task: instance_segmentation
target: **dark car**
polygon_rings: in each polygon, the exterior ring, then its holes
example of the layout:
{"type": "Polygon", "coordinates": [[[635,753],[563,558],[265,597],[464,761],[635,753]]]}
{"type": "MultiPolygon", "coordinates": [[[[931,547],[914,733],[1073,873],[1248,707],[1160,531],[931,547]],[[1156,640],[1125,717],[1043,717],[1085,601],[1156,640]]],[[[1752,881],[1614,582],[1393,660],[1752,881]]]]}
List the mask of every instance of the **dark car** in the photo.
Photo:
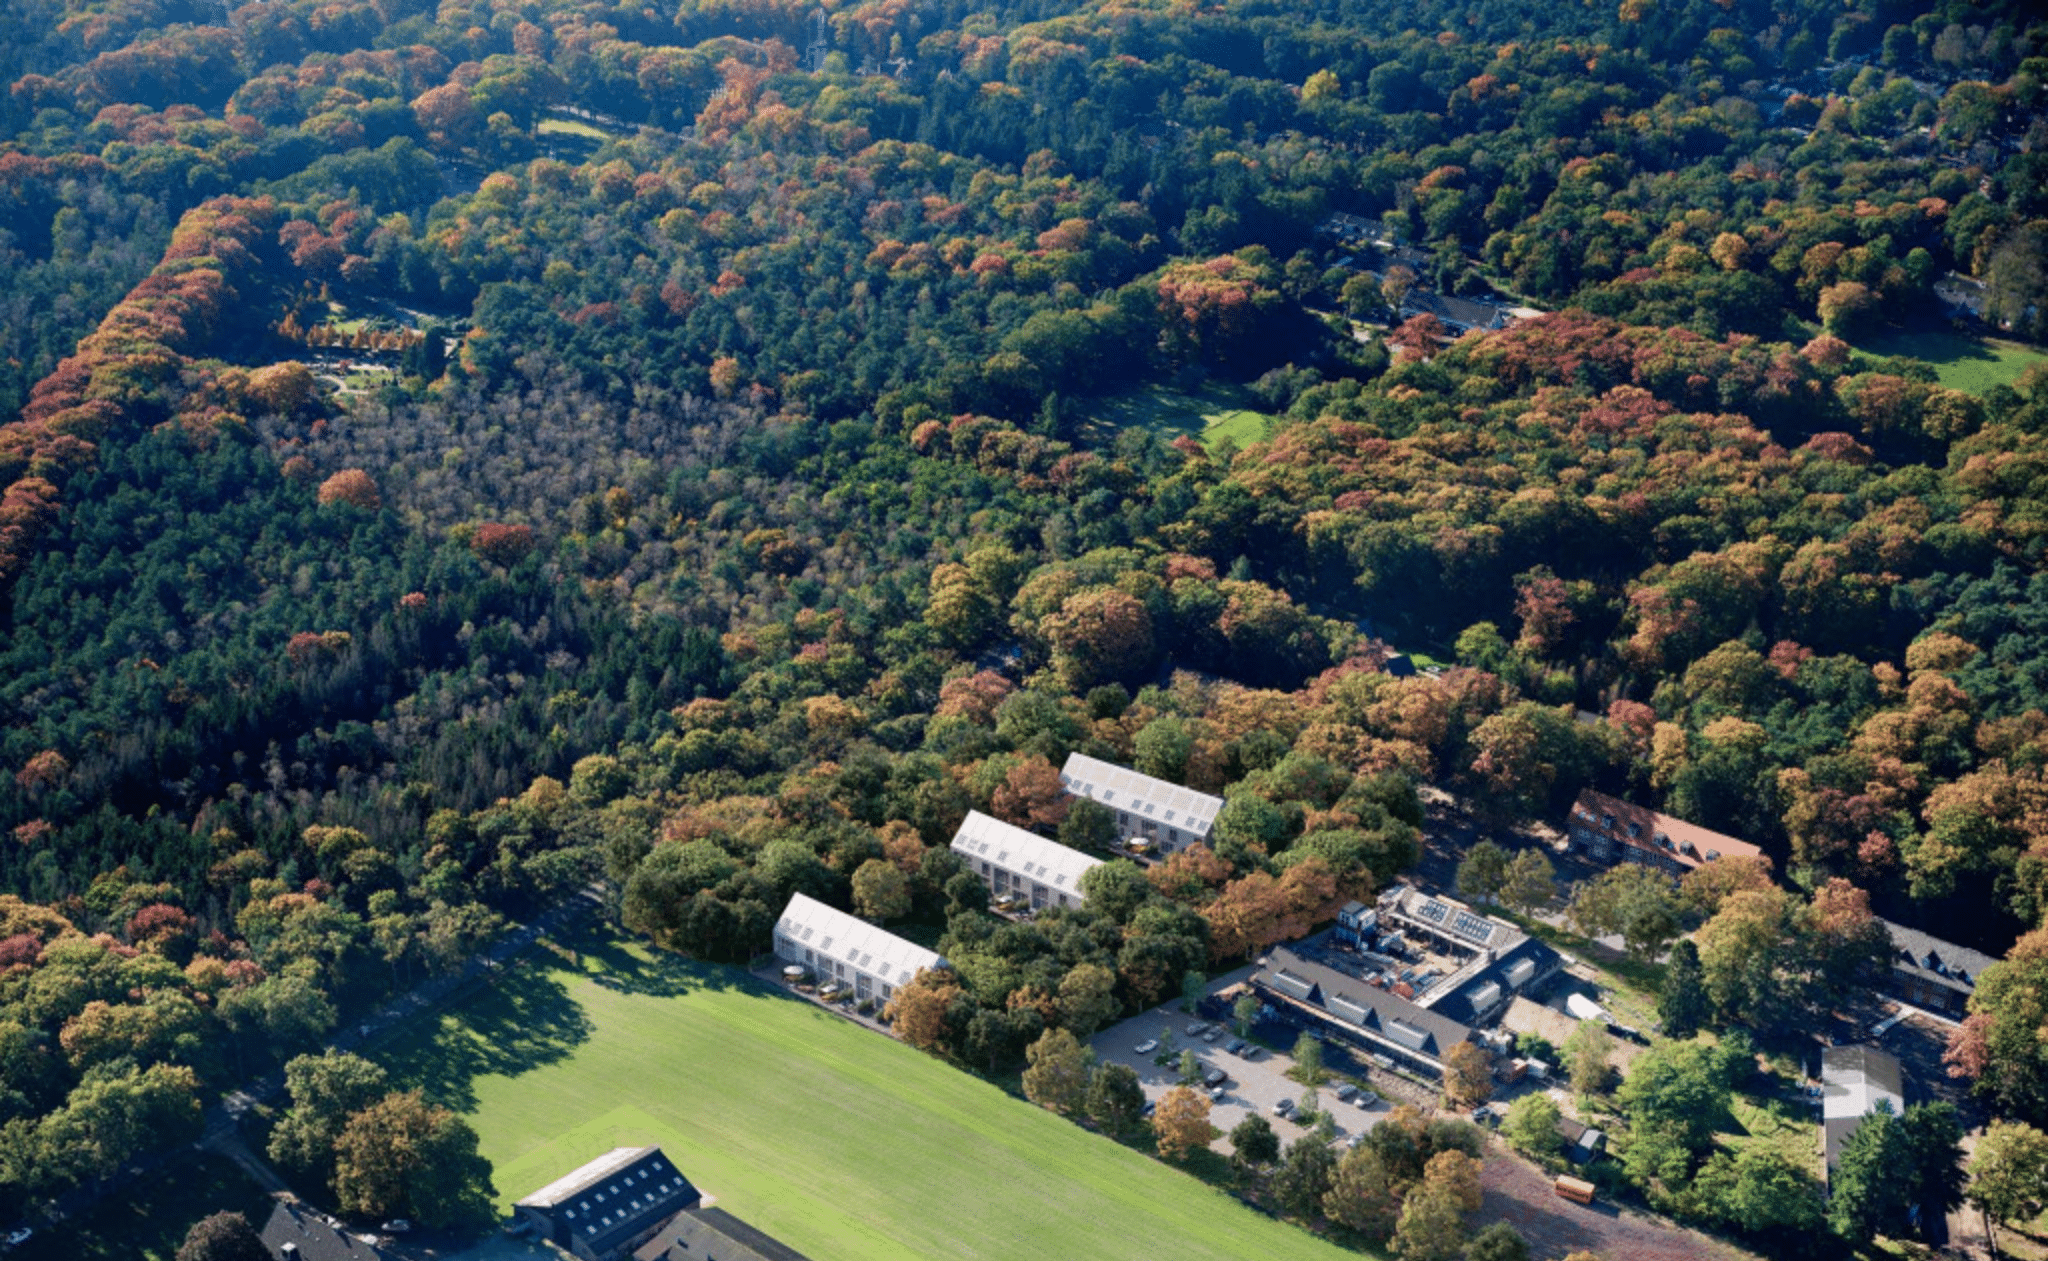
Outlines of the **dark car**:
{"type": "Polygon", "coordinates": [[[1228,1081],[1228,1074],[1219,1068],[1211,1067],[1204,1074],[1203,1078],[1204,1084],[1210,1087],[1216,1087],[1228,1081]]]}
{"type": "Polygon", "coordinates": [[[1248,1044],[1241,1038],[1234,1038],[1224,1046],[1224,1050],[1233,1055],[1242,1053],[1248,1044]]]}

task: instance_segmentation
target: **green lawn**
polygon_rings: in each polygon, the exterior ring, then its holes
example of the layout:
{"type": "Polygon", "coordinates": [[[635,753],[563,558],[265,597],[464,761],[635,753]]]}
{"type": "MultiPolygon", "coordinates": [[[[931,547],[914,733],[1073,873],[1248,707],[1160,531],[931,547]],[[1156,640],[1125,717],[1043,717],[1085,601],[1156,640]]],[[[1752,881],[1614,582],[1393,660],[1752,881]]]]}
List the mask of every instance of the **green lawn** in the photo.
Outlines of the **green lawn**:
{"type": "Polygon", "coordinates": [[[571,117],[556,116],[543,119],[536,125],[537,134],[557,134],[572,135],[600,141],[612,139],[611,133],[582,120],[571,117]]]}
{"type": "Polygon", "coordinates": [[[1089,405],[1089,422],[1118,429],[1134,426],[1144,426],[1198,438],[1206,447],[1214,447],[1227,436],[1239,449],[1268,437],[1273,417],[1245,405],[1253,401],[1240,390],[1223,384],[1213,384],[1189,393],[1159,386],[1094,400],[1089,405]]]}
{"type": "Polygon", "coordinates": [[[842,1261],[924,1258],[1109,1259],[1336,1258],[1353,1254],[1254,1212],[1197,1179],[1048,1114],[981,1080],[753,981],[738,970],[657,956],[613,939],[577,940],[578,962],[541,952],[494,990],[383,1056],[396,1075],[469,1115],[494,1166],[500,1203],[507,1204],[617,1144],[659,1143],[691,1178],[734,1213],[808,1255],[842,1261]]]}
{"type": "Polygon", "coordinates": [[[1946,330],[1917,332],[1891,332],[1859,338],[1853,344],[1865,368],[1874,366],[1874,361],[1894,355],[1912,356],[1933,366],[1942,386],[1980,395],[1995,385],[2012,385],[2028,367],[2048,362],[2048,352],[2015,341],[1967,336],[1946,330]]]}

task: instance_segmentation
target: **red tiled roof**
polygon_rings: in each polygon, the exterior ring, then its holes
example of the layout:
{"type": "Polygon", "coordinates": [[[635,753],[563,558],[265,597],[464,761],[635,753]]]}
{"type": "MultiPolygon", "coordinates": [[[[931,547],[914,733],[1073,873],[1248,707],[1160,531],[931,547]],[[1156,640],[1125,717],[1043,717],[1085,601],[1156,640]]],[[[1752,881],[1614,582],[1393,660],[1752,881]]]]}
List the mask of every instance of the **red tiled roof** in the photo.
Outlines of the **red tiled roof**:
{"type": "Polygon", "coordinates": [[[1582,791],[1573,807],[1572,822],[1591,828],[1622,844],[1662,855],[1686,867],[1697,867],[1714,858],[1764,858],[1762,851],[1755,845],[1589,789],[1582,791]],[[1657,843],[1659,835],[1667,839],[1669,846],[1657,843]],[[1637,835],[1630,835],[1630,824],[1636,825],[1637,835]]]}

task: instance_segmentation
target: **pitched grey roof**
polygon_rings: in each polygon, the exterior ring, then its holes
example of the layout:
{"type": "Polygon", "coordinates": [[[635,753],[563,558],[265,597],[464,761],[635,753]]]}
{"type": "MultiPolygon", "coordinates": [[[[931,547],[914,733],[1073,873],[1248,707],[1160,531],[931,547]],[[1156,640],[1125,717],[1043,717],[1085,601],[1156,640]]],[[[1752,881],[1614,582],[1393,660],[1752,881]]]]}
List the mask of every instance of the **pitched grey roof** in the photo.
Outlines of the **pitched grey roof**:
{"type": "Polygon", "coordinates": [[[290,1201],[277,1201],[259,1233],[261,1241],[276,1259],[294,1255],[301,1261],[385,1261],[389,1254],[331,1225],[325,1216],[290,1201]]]}
{"type": "Polygon", "coordinates": [[[559,1229],[584,1242],[593,1253],[603,1254],[700,1199],[699,1191],[670,1163],[657,1147],[618,1147],[517,1202],[518,1206],[545,1213],[559,1229]]]}
{"type": "Polygon", "coordinates": [[[1447,325],[1468,329],[1486,329],[1504,327],[1508,321],[1504,308],[1488,302],[1480,302],[1420,289],[1410,291],[1402,303],[1401,313],[1404,317],[1431,313],[1447,325]]]}
{"type": "Polygon", "coordinates": [[[1077,753],[1071,754],[1061,770],[1061,782],[1072,794],[1088,797],[1104,805],[1202,838],[1206,836],[1215,816],[1225,803],[1220,799],[1126,768],[1077,753]]]}
{"type": "Polygon", "coordinates": [[[1310,962],[1282,946],[1271,950],[1251,980],[1321,1009],[1335,1019],[1371,1037],[1438,1060],[1451,1046],[1471,1038],[1473,1030],[1468,1026],[1320,964],[1310,962]]]}
{"type": "Polygon", "coordinates": [[[984,859],[1011,872],[1022,872],[1050,888],[1080,894],[1080,877],[1093,867],[1101,865],[1100,860],[977,811],[970,811],[951,842],[953,850],[984,859]]]}
{"type": "Polygon", "coordinates": [[[684,1210],[652,1239],[634,1253],[635,1261],[809,1261],[809,1258],[717,1207],[684,1210]]]}
{"type": "Polygon", "coordinates": [[[1983,970],[1999,961],[1984,953],[1942,940],[1924,932],[1885,920],[1880,920],[1890,936],[1893,949],[1891,967],[1966,995],[1973,992],[1983,970]]]}

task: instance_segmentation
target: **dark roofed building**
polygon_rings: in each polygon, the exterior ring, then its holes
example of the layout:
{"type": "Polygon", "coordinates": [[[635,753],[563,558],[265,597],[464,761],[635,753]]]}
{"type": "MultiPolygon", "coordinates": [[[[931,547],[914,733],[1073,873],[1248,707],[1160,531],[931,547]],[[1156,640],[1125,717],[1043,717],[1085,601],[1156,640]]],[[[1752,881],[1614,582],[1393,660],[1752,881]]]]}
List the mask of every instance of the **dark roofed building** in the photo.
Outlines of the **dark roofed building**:
{"type": "Polygon", "coordinates": [[[807,1257],[721,1209],[714,1207],[683,1210],[634,1254],[635,1261],[810,1261],[807,1257]]]}
{"type": "Polygon", "coordinates": [[[1455,331],[1492,330],[1506,327],[1511,321],[1506,309],[1494,303],[1467,299],[1418,288],[1410,290],[1403,300],[1398,314],[1404,319],[1426,314],[1432,315],[1455,331]]]}
{"type": "Polygon", "coordinates": [[[1433,1075],[1442,1072],[1442,1057],[1455,1043],[1472,1040],[1473,1029],[1366,982],[1301,957],[1281,946],[1269,952],[1249,982],[1268,999],[1314,1020],[1334,1036],[1373,1055],[1385,1055],[1433,1075]]]}
{"type": "Polygon", "coordinates": [[[372,1243],[348,1234],[329,1218],[293,1201],[279,1200],[259,1233],[262,1242],[277,1261],[387,1261],[390,1255],[372,1243]]]}
{"type": "Polygon", "coordinates": [[[605,1261],[646,1241],[675,1213],[698,1204],[701,1193],[654,1147],[619,1147],[519,1201],[514,1210],[521,1219],[535,1223],[541,1237],[587,1261],[605,1261]]]}
{"type": "Polygon", "coordinates": [[[1884,992],[1912,1005],[1952,1019],[1962,1019],[1982,971],[1999,960],[1981,952],[1941,940],[1926,933],[1885,920],[1880,920],[1890,936],[1892,947],[1889,969],[1883,984],[1884,992]]]}

